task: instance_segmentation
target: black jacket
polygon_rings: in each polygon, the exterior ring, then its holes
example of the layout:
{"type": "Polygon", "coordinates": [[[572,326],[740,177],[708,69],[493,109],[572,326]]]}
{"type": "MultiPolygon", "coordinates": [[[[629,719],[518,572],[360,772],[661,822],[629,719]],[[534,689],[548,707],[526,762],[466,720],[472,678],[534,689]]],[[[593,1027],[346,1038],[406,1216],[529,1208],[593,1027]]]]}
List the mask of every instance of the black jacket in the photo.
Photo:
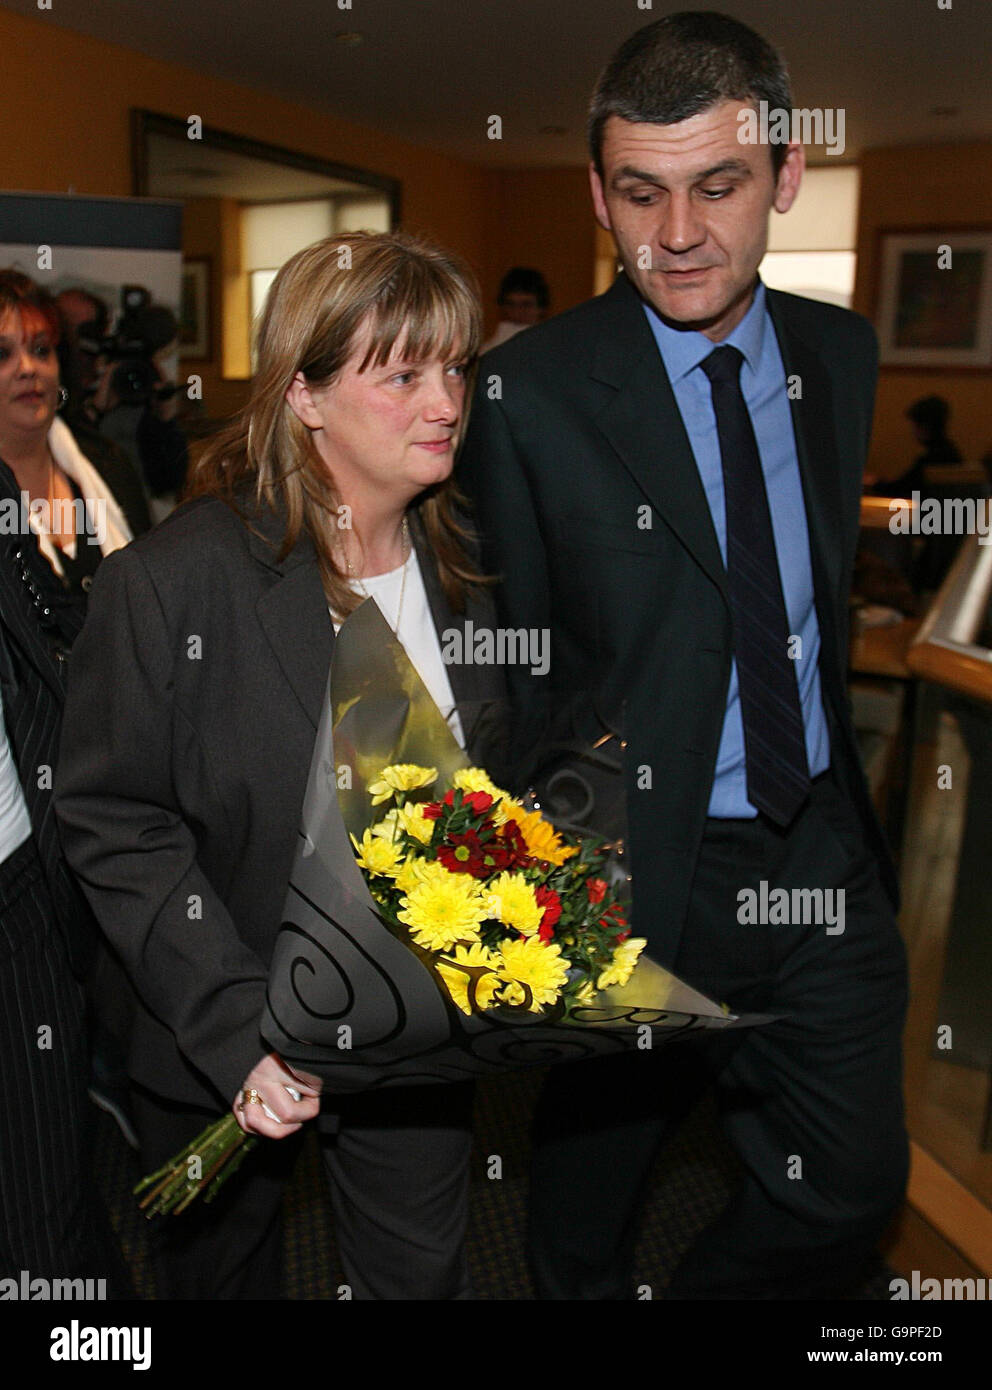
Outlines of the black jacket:
{"type": "MultiPolygon", "coordinates": [[[[660,963],[671,966],[676,956],[713,781],[732,660],[732,634],[726,575],[704,490],[669,380],[637,292],[623,275],[606,294],[510,340],[484,357],[460,468],[461,482],[477,504],[490,569],[501,575],[501,620],[509,626],[552,629],[551,671],[541,679],[520,668],[508,669],[522,758],[534,763],[548,737],[594,740],[609,726],[623,732],[636,929],[660,963]]],[[[896,879],[861,771],[846,691],[848,598],[859,527],[861,480],[869,437],[877,367],[876,337],[867,322],[846,310],[769,290],[768,303],[787,375],[799,379],[791,406],[809,528],[816,607],[822,642],[820,668],[834,768],[855,801],[893,898],[896,879]]]]}
{"type": "MultiPolygon", "coordinates": [[[[48,886],[75,972],[82,978],[90,964],[97,936],[91,913],[66,866],[61,850],[53,804],[53,780],[65,693],[65,669],[69,649],[83,622],[82,602],[67,595],[39,549],[33,532],[10,531],[6,523],[0,536],[0,686],[6,730],[24,794],[35,839],[48,886]]],[[[20,489],[10,469],[0,461],[0,499],[20,505],[20,489]]]]}
{"type": "MultiPolygon", "coordinates": [[[[314,549],[305,532],[284,562],[275,561],[283,523],[271,512],[256,520],[257,534],[220,500],[200,499],[180,508],[154,531],[103,562],[91,591],[88,621],[73,653],[56,800],[67,856],[137,992],[128,1054],[131,1076],[160,1095],[204,1105],[227,1104],[267,1047],[259,1035],[268,965],[281,917],[334,640],[314,549]]],[[[476,711],[499,692],[498,673],[486,668],[449,667],[454,698],[476,711]]],[[[418,524],[411,527],[438,630],[455,625],[418,524]]],[[[465,731],[475,757],[486,757],[481,724],[468,721],[465,731]]],[[[472,599],[466,616],[484,622],[485,603],[472,599]]]]}

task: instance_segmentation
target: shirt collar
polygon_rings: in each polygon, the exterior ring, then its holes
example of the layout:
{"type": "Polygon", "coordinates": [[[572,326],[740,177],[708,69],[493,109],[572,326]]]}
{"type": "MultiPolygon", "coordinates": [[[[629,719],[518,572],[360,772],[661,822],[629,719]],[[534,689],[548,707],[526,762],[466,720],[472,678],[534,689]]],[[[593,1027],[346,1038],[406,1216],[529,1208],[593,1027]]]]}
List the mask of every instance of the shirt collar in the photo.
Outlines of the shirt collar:
{"type": "Polygon", "coordinates": [[[763,346],[767,311],[765,287],[759,278],[752,302],[742,320],[720,344],[715,344],[701,332],[675,330],[664,322],[650,304],[642,302],[670,380],[673,384],[686,376],[706,359],[716,346],[730,345],[739,349],[752,372],[757,372],[763,346]]]}

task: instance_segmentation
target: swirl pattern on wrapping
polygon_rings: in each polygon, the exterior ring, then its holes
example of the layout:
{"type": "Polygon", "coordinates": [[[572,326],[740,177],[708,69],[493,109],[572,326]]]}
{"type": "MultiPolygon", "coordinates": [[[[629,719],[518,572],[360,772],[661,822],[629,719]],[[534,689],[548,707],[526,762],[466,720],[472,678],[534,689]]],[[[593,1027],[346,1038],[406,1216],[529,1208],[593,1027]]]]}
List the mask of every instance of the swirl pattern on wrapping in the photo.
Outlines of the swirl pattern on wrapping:
{"type": "MultiPolygon", "coordinates": [[[[356,990],[341,963],[319,938],[293,921],[283,921],[278,946],[282,976],[291,999],[306,1018],[324,1024],[343,1024],[354,1018],[356,990]],[[285,942],[292,936],[298,936],[323,957],[323,970],[330,973],[340,982],[345,994],[345,1003],[334,1010],[321,1009],[305,996],[299,980],[299,972],[306,969],[317,992],[326,991],[326,973],[322,976],[317,964],[307,955],[299,952],[285,958],[285,942]]],[[[407,1026],[407,1010],[403,995],[380,963],[353,934],[333,919],[295,885],[291,885],[290,894],[295,893],[320,920],[341,934],[374,971],[384,986],[393,1008],[393,1021],[377,1019],[377,1036],[371,1040],[366,1039],[359,1049],[384,1045],[403,1034],[407,1026]]],[[[286,1036],[306,1045],[309,1041],[292,1030],[272,996],[271,988],[268,992],[268,1004],[273,1017],[286,1036]]]]}

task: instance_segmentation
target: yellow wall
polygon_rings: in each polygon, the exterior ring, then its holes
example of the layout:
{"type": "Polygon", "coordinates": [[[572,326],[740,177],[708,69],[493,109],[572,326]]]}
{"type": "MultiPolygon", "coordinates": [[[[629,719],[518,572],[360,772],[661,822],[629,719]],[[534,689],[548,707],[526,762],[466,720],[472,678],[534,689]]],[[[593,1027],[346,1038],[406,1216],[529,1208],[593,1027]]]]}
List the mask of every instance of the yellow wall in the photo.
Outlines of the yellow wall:
{"type": "MultiPolygon", "coordinates": [[[[869,150],[863,154],[857,252],[858,256],[854,308],[874,321],[876,311],[878,234],[880,228],[908,231],[928,229],[946,230],[992,224],[992,142],[976,142],[953,145],[908,146],[869,150]]],[[[916,398],[937,393],[948,400],[952,412],[949,433],[969,461],[977,460],[992,447],[992,411],[990,405],[992,370],[968,371],[881,368],[869,469],[881,476],[896,476],[905,469],[919,452],[903,412],[916,398]]]]}
{"type": "Polygon", "coordinates": [[[193,373],[200,375],[206,408],[214,418],[231,414],[243,404],[247,388],[244,380],[225,380],[222,369],[222,350],[231,376],[244,378],[250,374],[250,361],[247,346],[249,334],[248,278],[237,267],[232,274],[225,251],[230,240],[231,222],[236,229],[238,206],[232,199],[210,198],[191,198],[184,201],[182,244],[184,258],[209,258],[210,358],[205,361],[191,359],[182,361],[182,374],[193,373]],[[243,305],[243,312],[233,326],[225,323],[225,307],[231,315],[230,295],[225,296],[225,280],[235,279],[243,305]],[[239,347],[243,349],[237,361],[230,361],[231,351],[239,347]]]}
{"type": "Polygon", "coordinates": [[[491,330],[498,318],[495,301],[500,279],[511,266],[522,265],[539,269],[548,281],[553,314],[573,306],[593,294],[596,234],[586,168],[553,169],[491,170],[484,173],[485,219],[483,247],[482,288],[487,324],[491,330]]]}
{"type": "MultiPolygon", "coordinates": [[[[3,73],[3,103],[12,120],[5,140],[0,177],[6,190],[125,196],[132,194],[129,108],[140,107],[185,119],[195,113],[209,126],[398,178],[402,183],[402,219],[408,230],[424,233],[464,255],[481,272],[485,210],[483,171],[458,160],[246,87],[83,36],[40,18],[27,19],[0,8],[0,51],[3,73]]],[[[205,391],[207,413],[220,413],[239,404],[245,388],[230,384],[213,402],[205,391]]]]}

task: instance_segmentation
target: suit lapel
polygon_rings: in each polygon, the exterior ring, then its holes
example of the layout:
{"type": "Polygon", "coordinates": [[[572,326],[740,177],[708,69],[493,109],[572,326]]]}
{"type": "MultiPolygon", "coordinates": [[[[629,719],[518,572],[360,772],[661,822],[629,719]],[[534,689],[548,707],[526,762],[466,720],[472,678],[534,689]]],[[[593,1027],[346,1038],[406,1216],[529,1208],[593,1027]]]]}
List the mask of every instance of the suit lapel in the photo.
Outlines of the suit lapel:
{"type": "MultiPolygon", "coordinates": [[[[62,669],[55,655],[55,650],[68,650],[81,627],[81,610],[61,590],[59,581],[40,552],[35,534],[12,534],[5,536],[0,547],[0,617],[9,638],[62,703],[65,691],[62,669]],[[24,568],[32,575],[38,588],[46,594],[55,618],[54,626],[43,628],[21,575],[24,568]],[[22,559],[15,559],[19,551],[22,559]]],[[[20,501],[20,490],[12,470],[0,459],[0,499],[20,501]]],[[[9,680],[12,672],[8,669],[6,675],[9,680]]]]}
{"type": "Polygon", "coordinates": [[[639,298],[623,275],[604,298],[605,322],[596,347],[591,377],[613,388],[615,393],[595,421],[649,500],[727,599],[726,574],[704,488],[668,376],[639,298]]]}
{"type": "MultiPolygon", "coordinates": [[[[13,563],[6,553],[0,559],[5,572],[0,589],[0,624],[3,628],[8,642],[16,648],[50,689],[61,704],[65,697],[65,687],[61,665],[53,654],[56,647],[68,650],[69,644],[56,630],[46,631],[36,621],[33,610],[27,608],[20,594],[6,572],[13,569],[13,563]]],[[[6,659],[0,658],[0,672],[6,681],[14,681],[14,669],[6,659]]]]}
{"type": "Polygon", "coordinates": [[[822,358],[789,325],[788,300],[768,290],[768,302],[787,377],[798,377],[802,397],[790,401],[792,417],[806,510],[817,613],[824,644],[836,642],[834,615],[844,549],[842,500],[831,379],[822,358]]]}
{"type": "Polygon", "coordinates": [[[322,585],[313,544],[306,532],[302,532],[292,552],[280,563],[275,562],[283,525],[280,515],[269,513],[252,518],[256,530],[249,531],[249,546],[256,561],[274,573],[276,579],[257,602],[256,611],[261,627],[287,679],[310,721],[316,729],[321,715],[334,639],[333,627],[322,585]]]}

